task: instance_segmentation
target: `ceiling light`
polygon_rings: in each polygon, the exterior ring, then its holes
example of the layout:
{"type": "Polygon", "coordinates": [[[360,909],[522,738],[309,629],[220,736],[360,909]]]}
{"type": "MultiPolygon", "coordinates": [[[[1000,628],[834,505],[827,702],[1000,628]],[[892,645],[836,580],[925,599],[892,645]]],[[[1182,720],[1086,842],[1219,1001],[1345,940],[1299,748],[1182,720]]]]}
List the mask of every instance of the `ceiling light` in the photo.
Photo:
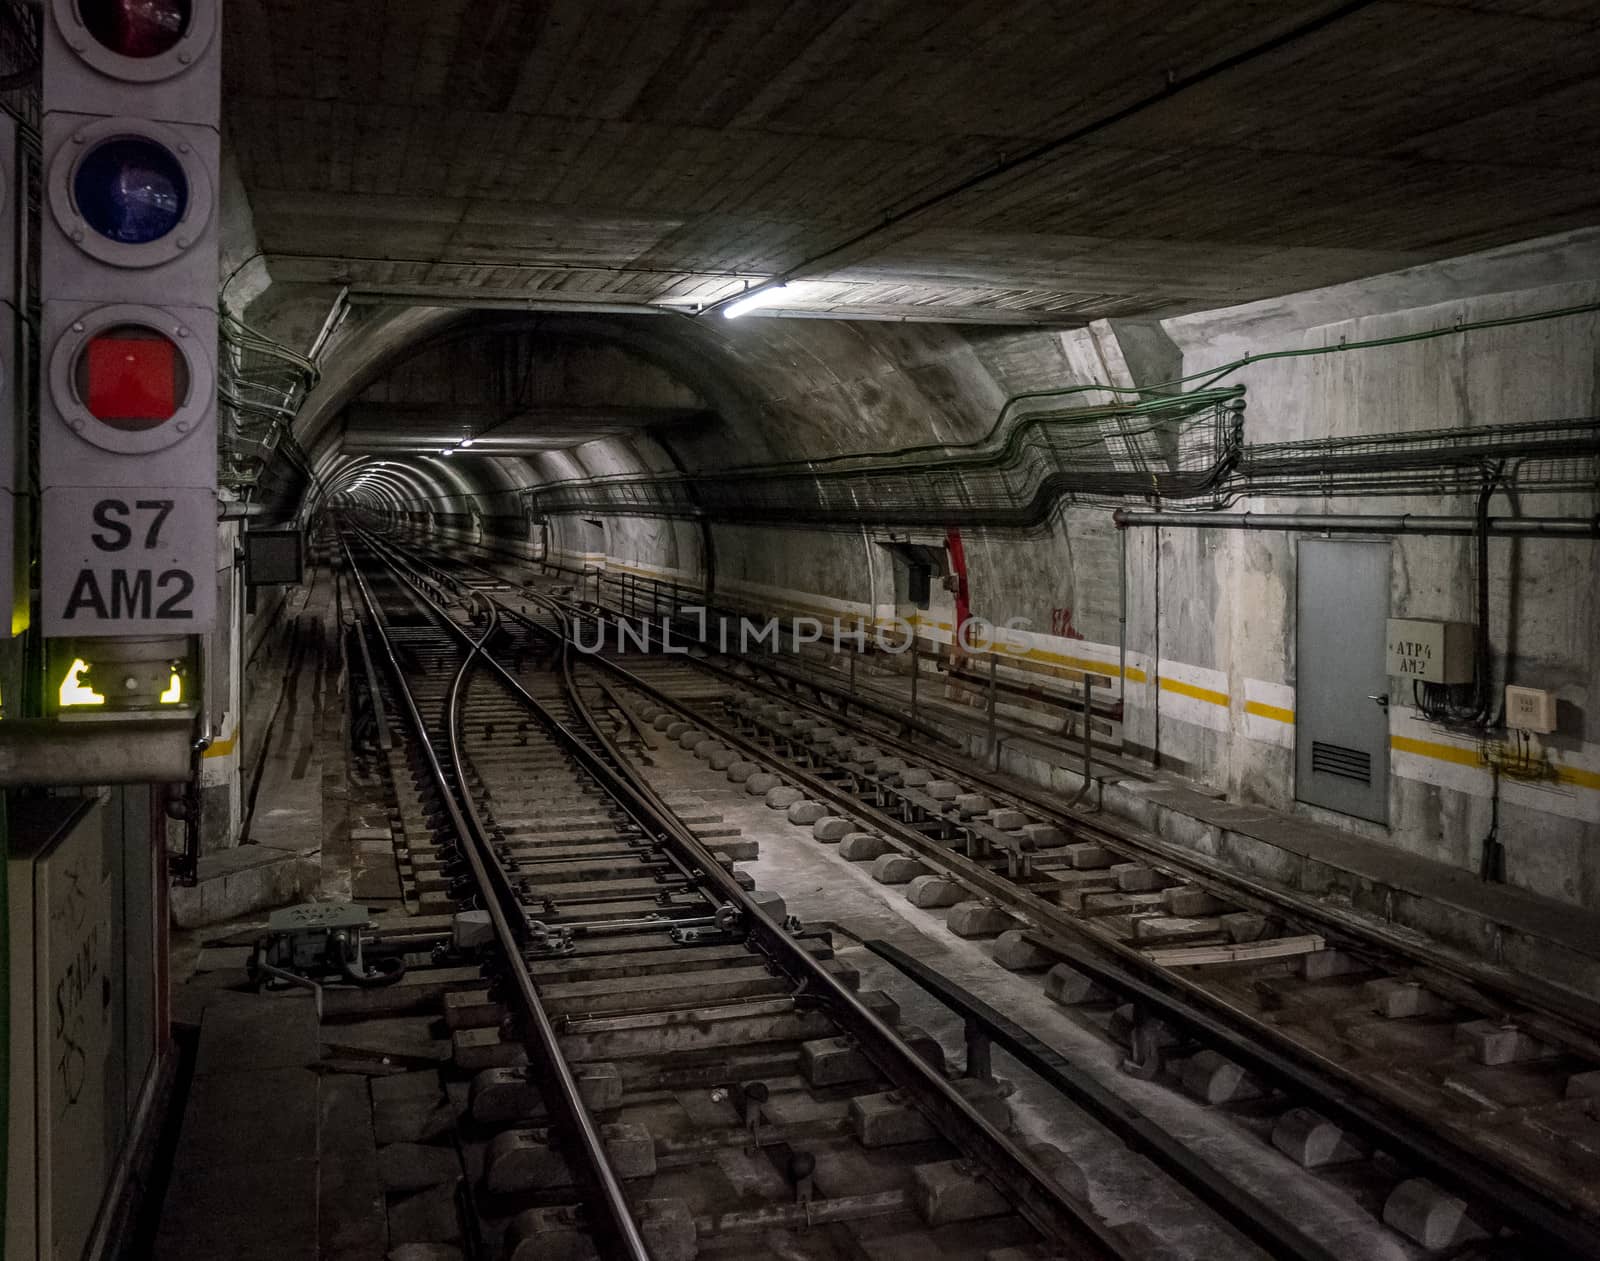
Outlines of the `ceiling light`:
{"type": "Polygon", "coordinates": [[[476,439],[469,437],[459,440],[458,449],[463,449],[471,447],[474,443],[476,439]]]}
{"type": "Polygon", "coordinates": [[[737,318],[751,311],[772,305],[775,295],[786,290],[787,286],[784,282],[748,290],[742,297],[723,308],[722,313],[726,319],[737,318]]]}

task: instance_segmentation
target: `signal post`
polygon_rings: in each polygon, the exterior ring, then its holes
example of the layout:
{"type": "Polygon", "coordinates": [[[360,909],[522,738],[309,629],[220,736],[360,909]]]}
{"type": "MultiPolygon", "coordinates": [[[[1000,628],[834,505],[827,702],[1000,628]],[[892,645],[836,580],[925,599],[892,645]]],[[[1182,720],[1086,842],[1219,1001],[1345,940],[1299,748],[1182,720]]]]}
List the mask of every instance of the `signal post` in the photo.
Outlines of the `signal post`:
{"type": "Polygon", "coordinates": [[[199,686],[195,638],[213,628],[217,569],[216,438],[220,48],[219,5],[198,0],[155,0],[142,3],[49,0],[43,47],[43,192],[41,218],[40,474],[42,493],[41,624],[51,644],[52,699],[63,718],[191,709],[199,686]]]}
{"type": "MultiPolygon", "coordinates": [[[[169,816],[187,813],[167,785],[193,782],[205,743],[200,645],[215,626],[218,562],[217,459],[220,22],[219,0],[42,0],[39,255],[38,451],[40,544],[38,620],[47,666],[44,719],[7,715],[0,722],[0,785],[98,785],[82,795],[30,796],[9,820],[11,911],[8,969],[14,999],[4,1255],[24,1261],[105,1253],[128,1228],[128,1209],[176,1063],[168,1034],[166,954],[169,816]],[[97,978],[69,1014],[81,1063],[66,1101],[54,1065],[63,975],[97,978]],[[65,891],[82,891],[76,910],[58,904],[65,891]]],[[[24,491],[9,413],[15,394],[14,338],[0,325],[0,574],[7,574],[12,500],[24,491]]],[[[0,241],[0,294],[15,292],[5,272],[17,253],[0,241]]],[[[23,202],[7,187],[0,199],[0,227],[23,202]]],[[[7,185],[15,162],[0,161],[7,185]]]]}

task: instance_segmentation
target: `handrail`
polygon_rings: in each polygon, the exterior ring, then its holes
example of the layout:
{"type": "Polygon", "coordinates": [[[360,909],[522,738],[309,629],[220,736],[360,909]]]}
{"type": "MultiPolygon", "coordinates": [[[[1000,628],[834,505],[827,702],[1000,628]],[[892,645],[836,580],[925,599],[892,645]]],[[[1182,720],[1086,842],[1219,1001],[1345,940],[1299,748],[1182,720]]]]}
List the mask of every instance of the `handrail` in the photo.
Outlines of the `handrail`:
{"type": "MultiPolygon", "coordinates": [[[[935,743],[949,747],[959,747],[959,742],[947,732],[928,722],[924,722],[890,705],[833,683],[759,658],[747,657],[741,660],[749,668],[783,679],[792,684],[831,696],[843,703],[921,734],[935,743]]],[[[729,673],[728,668],[703,659],[696,659],[696,664],[715,672],[729,673]]],[[[647,647],[652,642],[650,629],[647,622],[643,628],[643,641],[647,647]]],[[[583,616],[603,617],[608,610],[602,605],[598,605],[600,612],[592,614],[577,610],[583,616]]],[[[704,649],[709,641],[700,636],[698,642],[704,649]]],[[[529,597],[544,600],[551,597],[529,597]]]]}

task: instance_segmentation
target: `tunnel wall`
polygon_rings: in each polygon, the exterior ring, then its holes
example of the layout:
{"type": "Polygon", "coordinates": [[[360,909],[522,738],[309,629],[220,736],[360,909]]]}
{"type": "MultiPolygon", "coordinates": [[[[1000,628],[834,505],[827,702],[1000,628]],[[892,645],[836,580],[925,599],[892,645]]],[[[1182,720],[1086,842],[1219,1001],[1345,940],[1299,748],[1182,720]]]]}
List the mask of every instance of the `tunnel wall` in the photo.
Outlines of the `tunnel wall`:
{"type": "MultiPolygon", "coordinates": [[[[1258,802],[1335,824],[1428,858],[1475,870],[1491,820],[1492,773],[1478,754],[1478,739],[1424,721],[1402,681],[1391,681],[1389,822],[1388,828],[1295,802],[1294,725],[1262,716],[1264,710],[1294,711],[1297,535],[1213,530],[1145,530],[1129,536],[1130,644],[1141,660],[1214,694],[1212,701],[1143,684],[1129,689],[1137,707],[1128,735],[1172,765],[1242,802],[1258,802]]],[[[1594,415],[1600,318],[1589,314],[1323,357],[1287,359],[1250,366],[1238,375],[1248,386],[1247,440],[1270,443],[1318,436],[1449,428],[1594,415]]],[[[1553,690],[1559,701],[1559,731],[1545,739],[1558,779],[1500,784],[1499,839],[1506,847],[1506,879],[1539,893],[1590,907],[1600,905],[1600,738],[1591,718],[1600,692],[1592,667],[1600,647],[1600,554],[1592,541],[1493,539],[1489,551],[1490,634],[1495,700],[1505,682],[1553,690]]],[[[1600,284],[1550,286],[1450,300],[1316,324],[1316,305],[1279,301],[1268,316],[1226,312],[1169,322],[1190,373],[1250,352],[1348,343],[1562,308],[1600,299],[1600,284]]],[[[1391,542],[1390,616],[1474,621],[1476,601],[1474,538],[1397,536],[1391,542]]],[[[1257,498],[1237,503],[1236,511],[1472,515],[1473,496],[1257,498]]],[[[1492,501],[1494,515],[1593,516],[1592,496],[1539,494],[1492,501]]]]}
{"type": "MultiPolygon", "coordinates": [[[[1563,270],[1558,253],[1522,253],[1510,268],[1455,264],[1252,306],[1133,326],[1030,330],[766,319],[567,322],[600,337],[629,337],[632,350],[670,367],[716,416],[705,424],[612,438],[505,464],[505,483],[525,487],[572,478],[647,471],[713,471],[735,465],[974,440],[988,432],[1009,394],[1070,385],[1150,383],[1265,351],[1324,346],[1554,308],[1596,297],[1596,286],[1539,283],[1517,288],[1517,274],[1548,281],[1563,270]]],[[[1069,507],[1035,537],[963,532],[973,613],[997,621],[1026,618],[1028,656],[1055,677],[1081,666],[1117,681],[1126,541],[1127,700],[1122,731],[1128,749],[1213,790],[1362,833],[1396,848],[1473,869],[1490,818],[1492,779],[1469,738],[1422,723],[1398,688],[1393,693],[1390,821],[1386,829],[1295,801],[1295,536],[1172,529],[1117,532],[1105,507],[1069,507]]],[[[1253,363],[1234,377],[1247,385],[1246,437],[1251,443],[1582,416],[1596,411],[1595,317],[1535,323],[1329,357],[1253,363]]],[[[1510,881],[1585,906],[1600,900],[1592,842],[1600,831],[1600,753],[1585,724],[1593,697],[1595,553],[1592,544],[1495,540],[1490,551],[1495,679],[1553,688],[1562,700],[1563,728],[1549,743],[1559,778],[1550,784],[1504,783],[1500,815],[1510,881]]],[[[551,559],[697,584],[712,578],[717,597],[751,607],[883,620],[897,609],[889,533],[878,528],[826,531],[555,514],[547,521],[551,559]]],[[[1410,537],[1394,540],[1390,615],[1472,619],[1472,540],[1410,537]]],[[[1253,499],[1236,510],[1471,514],[1471,499],[1435,495],[1367,501],[1351,497],[1253,499]]],[[[510,524],[503,487],[454,497],[477,508],[479,522],[435,527],[467,541],[510,524]]],[[[928,637],[948,640],[955,616],[950,596],[936,586],[921,625],[928,637]]],[[[1545,515],[1592,513],[1592,502],[1533,496],[1518,510],[1545,515]]],[[[937,530],[912,540],[940,548],[937,530]]]]}
{"type": "MultiPolygon", "coordinates": [[[[1029,391],[1095,383],[1101,379],[1100,329],[1048,330],[752,319],[697,328],[706,357],[739,365],[737,380],[702,384],[723,422],[672,441],[674,454],[687,471],[712,471],[734,462],[786,461],[977,441],[993,430],[1009,397],[1029,391]]],[[[1103,561],[1114,550],[1114,533],[1105,514],[1074,513],[1049,523],[1035,538],[967,536],[966,569],[973,614],[997,622],[1026,618],[1035,656],[1058,665],[1085,654],[1071,611],[1084,610],[1106,660],[1116,660],[1117,573],[1103,561]]],[[[732,603],[820,617],[865,618],[883,625],[897,612],[895,562],[887,544],[896,538],[943,550],[941,530],[889,531],[875,527],[834,530],[781,529],[719,523],[711,527],[717,595],[732,603]]],[[[927,609],[916,614],[920,633],[930,641],[948,643],[955,629],[954,598],[936,584],[927,609]]]]}
{"type": "MultiPolygon", "coordinates": [[[[726,466],[885,450],[932,442],[969,443],[989,432],[1011,393],[1094,382],[1102,357],[1091,330],[1044,331],[763,319],[732,321],[639,321],[629,333],[632,352],[671,366],[706,402],[713,419],[531,456],[520,479],[524,485],[625,473],[717,470],[726,466]]],[[[603,563],[612,570],[700,585],[710,578],[720,599],[811,614],[888,618],[895,610],[893,567],[882,530],[795,530],[624,517],[551,514],[548,523],[550,560],[576,568],[603,563]]],[[[1109,660],[1115,660],[1115,535],[1103,514],[1078,513],[1070,527],[1060,520],[1032,539],[970,539],[968,567],[976,614],[994,619],[1025,618],[1038,634],[1041,652],[1053,641],[1078,653],[1085,623],[1109,660]]],[[[471,526],[433,518],[430,524],[443,537],[476,543],[514,523],[494,520],[496,495],[475,496],[471,526]]],[[[935,638],[950,638],[953,612],[948,596],[937,590],[924,627],[935,638]]],[[[618,336],[614,324],[591,321],[592,335],[618,336]]],[[[574,334],[574,321],[556,327],[561,337],[574,334]]],[[[942,547],[942,534],[933,530],[924,541],[942,547]]]]}
{"type": "MultiPolygon", "coordinates": [[[[1133,531],[1127,542],[1128,671],[1124,737],[1129,748],[1238,801],[1258,803],[1363,834],[1401,850],[1473,870],[1491,823],[1493,776],[1477,753],[1478,738],[1425,722],[1400,683],[1392,687],[1389,823],[1374,824],[1296,801],[1294,756],[1296,535],[1168,529],[1133,531]]],[[[833,387],[786,392],[782,379],[754,404],[756,418],[679,445],[674,452],[691,470],[746,459],[828,454],[944,437],[966,441],[984,432],[1005,394],[1046,385],[1116,378],[1092,330],[987,337],[897,329],[891,339],[912,369],[900,371],[881,333],[829,329],[829,343],[809,347],[834,369],[833,387]]],[[[1247,439],[1253,443],[1553,419],[1594,413],[1596,316],[1539,322],[1323,358],[1292,359],[1249,366],[1236,377],[1247,385],[1247,439]]],[[[1561,703],[1561,730],[1547,740],[1554,779],[1500,784],[1499,838],[1507,847],[1507,880],[1541,894],[1588,906],[1600,905],[1600,745],[1586,720],[1595,702],[1597,556],[1592,543],[1494,539],[1489,549],[1494,696],[1507,681],[1554,690],[1561,703]]],[[[973,613],[998,621],[1026,617],[1032,654],[1050,663],[1093,662],[1115,674],[1121,597],[1120,540],[1105,509],[1070,509],[1040,539],[964,532],[973,613]]],[[[1200,371],[1241,354],[1377,339],[1563,307],[1600,298],[1593,285],[1548,286],[1430,302],[1428,286],[1413,279],[1398,309],[1383,310],[1383,294],[1368,297],[1366,314],[1324,321],[1324,302],[1280,300],[1269,316],[1226,311],[1167,322],[1185,372],[1200,371]]],[[[795,531],[719,525],[712,530],[718,593],[751,604],[881,617],[894,608],[893,578],[879,531],[795,531]]],[[[1399,537],[1393,543],[1390,616],[1474,620],[1474,543],[1470,538],[1399,537]]],[[[1259,498],[1236,503],[1235,510],[1472,514],[1470,496],[1415,495],[1374,500],[1350,496],[1259,498]]],[[[690,567],[640,522],[612,527],[632,562],[682,572],[690,567]]],[[[1555,516],[1593,513],[1588,497],[1532,495],[1516,511],[1555,516]]],[[[938,589],[925,623],[944,639],[954,615],[938,589]]],[[[1502,496],[1493,512],[1513,511],[1502,496]]]]}

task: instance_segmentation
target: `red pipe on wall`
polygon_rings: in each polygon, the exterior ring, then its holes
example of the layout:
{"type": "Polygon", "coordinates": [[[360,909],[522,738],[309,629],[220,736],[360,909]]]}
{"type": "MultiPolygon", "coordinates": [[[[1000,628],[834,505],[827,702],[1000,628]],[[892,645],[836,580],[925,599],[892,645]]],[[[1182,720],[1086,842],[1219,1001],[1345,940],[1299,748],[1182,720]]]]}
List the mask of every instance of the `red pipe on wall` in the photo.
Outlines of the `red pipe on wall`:
{"type": "Polygon", "coordinates": [[[963,542],[959,529],[952,528],[947,531],[946,544],[951,563],[952,575],[955,579],[954,599],[955,603],[955,632],[952,648],[952,659],[958,659],[962,654],[962,630],[971,617],[969,584],[963,542]]]}

